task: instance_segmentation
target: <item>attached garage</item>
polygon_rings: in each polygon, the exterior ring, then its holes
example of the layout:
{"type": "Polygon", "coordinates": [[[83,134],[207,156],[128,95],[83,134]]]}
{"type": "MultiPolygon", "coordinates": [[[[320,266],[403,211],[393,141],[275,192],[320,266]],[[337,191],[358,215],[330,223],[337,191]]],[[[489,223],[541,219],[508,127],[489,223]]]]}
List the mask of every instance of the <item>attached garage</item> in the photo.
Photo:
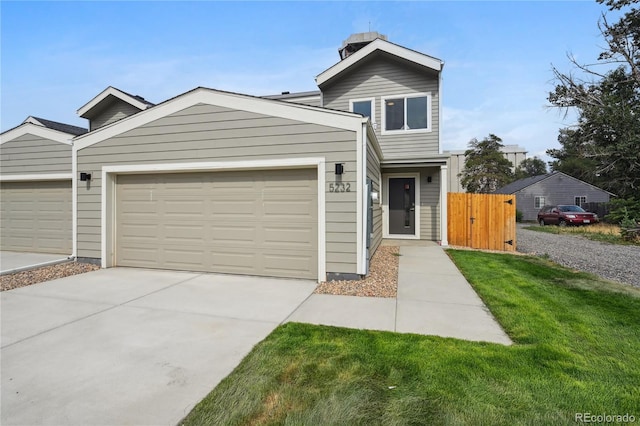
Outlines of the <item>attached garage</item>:
{"type": "Polygon", "coordinates": [[[76,254],[81,261],[99,262],[104,267],[138,267],[323,280],[334,277],[358,277],[367,273],[366,158],[369,144],[378,145],[369,120],[356,114],[202,88],[197,89],[76,138],[73,145],[78,172],[92,175],[91,181],[77,186],[76,254]]]}
{"type": "Polygon", "coordinates": [[[28,117],[22,124],[0,135],[0,249],[6,251],[49,253],[69,256],[73,255],[72,142],[74,136],[86,133],[86,129],[35,117],[28,117]]]}
{"type": "Polygon", "coordinates": [[[318,252],[317,169],[286,169],[154,174],[124,174],[116,176],[115,217],[115,266],[123,266],[185,270],[313,279],[317,278],[318,252]]]}
{"type": "Polygon", "coordinates": [[[25,252],[55,253],[67,255],[72,254],[72,213],[71,180],[49,181],[0,182],[0,191],[2,199],[0,214],[0,232],[2,236],[0,246],[1,250],[25,252]]]}

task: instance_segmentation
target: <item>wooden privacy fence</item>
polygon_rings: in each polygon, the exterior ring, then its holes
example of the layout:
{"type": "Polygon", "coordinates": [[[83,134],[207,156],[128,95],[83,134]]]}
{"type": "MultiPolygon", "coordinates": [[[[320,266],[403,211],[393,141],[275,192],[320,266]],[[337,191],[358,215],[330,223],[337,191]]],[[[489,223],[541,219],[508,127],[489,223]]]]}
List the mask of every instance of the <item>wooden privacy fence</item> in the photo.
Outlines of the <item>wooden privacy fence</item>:
{"type": "Polygon", "coordinates": [[[514,195],[489,194],[452,193],[448,193],[448,244],[481,249],[508,251],[516,251],[516,201],[514,195]]]}

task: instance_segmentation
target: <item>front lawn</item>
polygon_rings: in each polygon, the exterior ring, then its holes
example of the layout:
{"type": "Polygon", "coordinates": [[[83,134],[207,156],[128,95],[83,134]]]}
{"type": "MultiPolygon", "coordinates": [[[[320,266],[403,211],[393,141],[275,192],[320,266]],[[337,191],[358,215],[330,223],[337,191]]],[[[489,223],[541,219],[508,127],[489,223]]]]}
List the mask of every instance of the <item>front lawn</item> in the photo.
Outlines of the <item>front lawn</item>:
{"type": "Polygon", "coordinates": [[[185,419],[185,425],[350,424],[487,424],[574,424],[576,413],[633,415],[640,420],[640,290],[603,281],[589,274],[577,273],[535,257],[450,250],[450,254],[516,344],[510,347],[427,336],[365,331],[292,323],[279,327],[253,350],[232,373],[215,388],[185,419]]]}

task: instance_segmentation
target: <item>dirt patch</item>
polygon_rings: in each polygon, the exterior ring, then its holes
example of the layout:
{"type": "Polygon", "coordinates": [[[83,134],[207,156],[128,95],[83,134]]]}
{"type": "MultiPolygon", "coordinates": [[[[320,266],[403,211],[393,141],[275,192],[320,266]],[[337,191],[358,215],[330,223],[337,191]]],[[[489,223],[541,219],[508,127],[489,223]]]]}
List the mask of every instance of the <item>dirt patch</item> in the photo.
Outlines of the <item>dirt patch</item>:
{"type": "Polygon", "coordinates": [[[361,280],[350,280],[323,282],[319,284],[314,293],[323,294],[374,297],[396,298],[397,294],[398,271],[399,259],[399,247],[395,246],[380,246],[377,250],[370,262],[370,272],[368,276],[361,280]]]}
{"type": "Polygon", "coordinates": [[[8,275],[4,275],[0,277],[0,291],[4,291],[65,277],[88,272],[100,269],[100,267],[96,265],[86,263],[70,262],[58,264],[44,267],[32,270],[20,272],[8,275]]]}

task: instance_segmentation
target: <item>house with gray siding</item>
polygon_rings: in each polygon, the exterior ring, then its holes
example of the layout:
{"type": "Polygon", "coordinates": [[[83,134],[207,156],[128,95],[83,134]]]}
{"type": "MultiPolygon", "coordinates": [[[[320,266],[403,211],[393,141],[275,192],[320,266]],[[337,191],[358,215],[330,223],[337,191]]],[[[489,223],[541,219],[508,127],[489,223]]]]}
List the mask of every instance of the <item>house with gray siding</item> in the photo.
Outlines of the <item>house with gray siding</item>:
{"type": "Polygon", "coordinates": [[[88,132],[84,128],[30,116],[21,125],[0,134],[0,249],[5,251],[51,253],[70,256],[72,252],[72,137],[88,132]]]}
{"type": "Polygon", "coordinates": [[[447,245],[446,219],[447,169],[447,156],[442,154],[440,125],[441,109],[441,75],[444,64],[441,60],[387,41],[386,36],[373,32],[351,35],[343,44],[339,51],[341,60],[315,78],[322,95],[322,107],[357,112],[369,118],[381,150],[379,177],[373,181],[373,189],[380,196],[374,206],[375,230],[385,238],[433,240],[447,245]]]}
{"type": "Polygon", "coordinates": [[[122,266],[199,271],[323,280],[341,278],[353,279],[367,275],[370,260],[383,238],[432,240],[446,245],[447,156],[441,152],[441,60],[390,42],[377,32],[353,35],[339,48],[340,60],[316,77],[318,91],[280,94],[260,97],[200,87],[155,105],[141,98],[110,86],[79,109],[77,114],[89,120],[89,132],[73,137],[71,149],[72,165],[72,254],[80,261],[96,262],[104,267],[122,266]]]}
{"type": "Polygon", "coordinates": [[[581,206],[586,203],[595,202],[608,202],[614,194],[583,181],[561,172],[554,172],[548,174],[525,178],[511,183],[494,192],[500,194],[512,194],[516,196],[516,208],[523,213],[523,221],[536,221],[539,210],[546,205],[576,205],[581,206]]]}

